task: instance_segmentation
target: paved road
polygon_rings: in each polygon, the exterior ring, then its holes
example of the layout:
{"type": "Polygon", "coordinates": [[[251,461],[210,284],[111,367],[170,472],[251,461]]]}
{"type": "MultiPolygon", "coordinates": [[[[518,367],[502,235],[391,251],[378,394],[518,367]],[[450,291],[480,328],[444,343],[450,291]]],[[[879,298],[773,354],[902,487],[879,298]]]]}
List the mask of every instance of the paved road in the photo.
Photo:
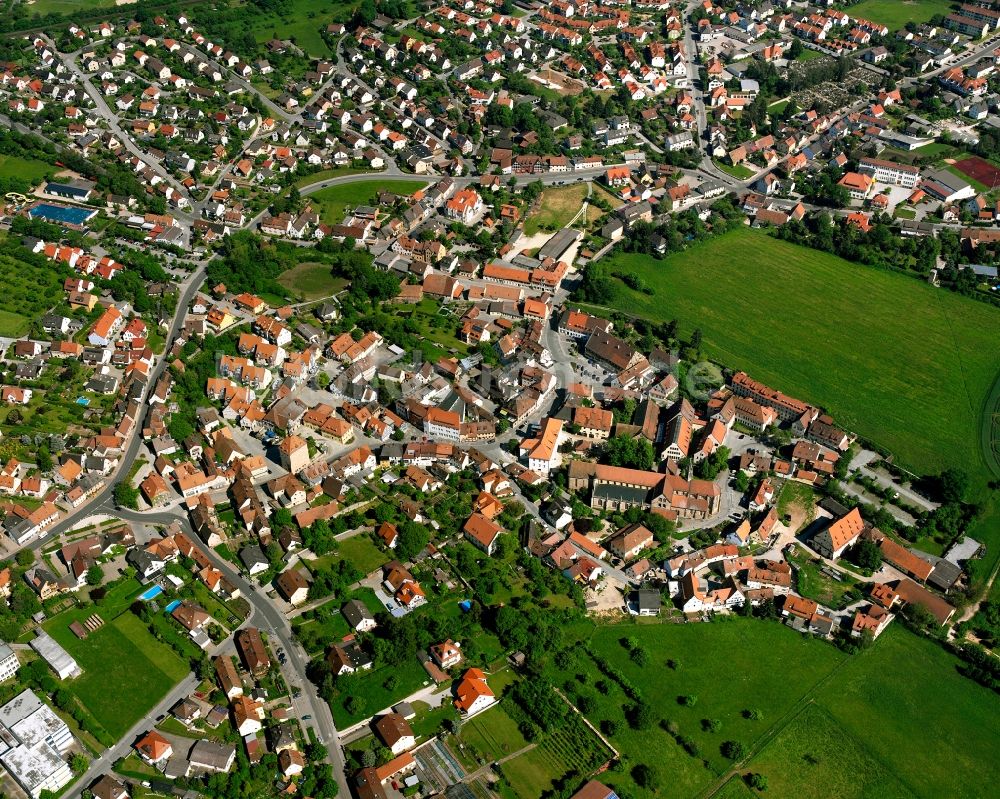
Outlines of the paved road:
{"type": "MultiPolygon", "coordinates": [[[[42,535],[27,545],[29,549],[38,550],[52,538],[71,530],[87,517],[95,513],[95,508],[106,507],[113,508],[115,477],[128,473],[143,443],[141,433],[149,406],[142,404],[130,438],[120,460],[118,469],[107,478],[107,485],[89,501],[72,511],[49,528],[42,535]]],[[[147,386],[153,388],[167,367],[167,355],[181,330],[189,305],[205,278],[206,260],[181,284],[181,290],[173,320],[165,338],[164,353],[151,373],[147,386]]]]}
{"type": "MultiPolygon", "coordinates": [[[[149,166],[163,179],[183,197],[187,197],[187,191],[177,183],[162,165],[149,158],[137,145],[130,134],[121,127],[118,115],[108,104],[103,94],[94,87],[90,74],[83,71],[78,64],[79,51],[61,58],[63,62],[81,83],[102,116],[112,130],[122,141],[127,150],[149,166]]],[[[191,220],[190,214],[181,210],[175,210],[175,215],[191,220]]],[[[59,52],[55,45],[48,37],[43,37],[54,50],[59,52]]]]}

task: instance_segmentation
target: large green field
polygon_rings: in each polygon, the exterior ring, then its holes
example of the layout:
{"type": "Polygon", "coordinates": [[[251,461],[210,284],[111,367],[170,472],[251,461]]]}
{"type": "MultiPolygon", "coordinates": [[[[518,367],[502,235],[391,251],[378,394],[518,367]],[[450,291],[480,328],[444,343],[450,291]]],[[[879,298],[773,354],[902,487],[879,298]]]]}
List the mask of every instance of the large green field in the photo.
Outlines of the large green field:
{"type": "Polygon", "coordinates": [[[188,665],[169,647],[153,638],[141,620],[128,611],[113,619],[105,610],[91,606],[84,610],[61,614],[46,622],[44,627],[76,660],[83,672],[81,676],[65,683],[65,687],[75,695],[114,739],[120,738],[139,720],[176,684],[188,673],[188,665]],[[89,616],[93,612],[100,613],[107,623],[84,640],[77,639],[68,626],[70,622],[89,616]]]}
{"type": "Polygon", "coordinates": [[[387,191],[402,195],[411,195],[428,182],[422,179],[411,180],[401,179],[392,180],[360,180],[328,187],[308,195],[308,199],[323,221],[329,224],[338,224],[343,222],[345,211],[358,205],[372,204],[380,191],[387,191]]]}
{"type": "Polygon", "coordinates": [[[752,620],[736,619],[711,625],[616,625],[595,627],[588,642],[577,649],[580,653],[564,671],[555,670],[553,681],[560,688],[569,680],[595,699],[598,710],[589,717],[595,725],[610,721],[617,726],[609,740],[627,756],[630,767],[642,763],[652,767],[662,791],[644,791],[636,787],[627,773],[613,772],[605,781],[619,789],[619,794],[634,799],[655,796],[694,796],[730,765],[720,752],[721,743],[730,738],[748,743],[757,739],[842,662],[845,656],[833,647],[810,642],[784,626],[752,620]],[[632,703],[619,684],[599,671],[598,663],[609,663],[640,689],[645,700],[655,708],[659,721],[647,730],[632,729],[625,716],[632,703]],[[634,636],[648,653],[648,663],[643,668],[634,663],[623,641],[634,636]],[[676,740],[687,737],[697,748],[697,757],[688,754],[676,740]],[[760,708],[764,716],[758,720],[744,719],[743,710],[760,708]],[[717,719],[721,726],[716,733],[703,728],[703,719],[717,719]],[[698,697],[693,707],[679,704],[681,696],[698,697]],[[672,722],[676,727],[674,735],[665,728],[672,722]],[[668,667],[668,660],[675,660],[675,668],[668,667]]]}
{"type": "Polygon", "coordinates": [[[908,22],[924,23],[937,14],[947,15],[951,10],[952,3],[947,0],[860,0],[862,1],[844,8],[854,18],[862,18],[881,23],[893,30],[901,28],[908,22]]]}
{"type": "Polygon", "coordinates": [[[788,393],[827,408],[839,423],[889,448],[904,465],[928,474],[952,465],[978,471],[982,462],[979,451],[980,414],[987,394],[1000,368],[1000,350],[995,345],[995,333],[1000,327],[1000,310],[935,288],[908,277],[854,264],[829,254],[783,242],[756,231],[740,229],[661,260],[625,253],[610,260],[607,270],[637,273],[656,292],[649,296],[617,284],[615,308],[655,320],[679,319],[682,338],[698,326],[704,334],[704,353],[788,393]]]}
{"type": "Polygon", "coordinates": [[[883,765],[873,757],[866,742],[852,737],[826,712],[811,704],[773,739],[750,764],[750,770],[764,774],[768,780],[768,794],[804,799],[827,799],[832,796],[841,799],[862,799],[867,796],[882,799],[911,799],[914,795],[883,765]]]}
{"type": "Polygon", "coordinates": [[[741,785],[726,782],[730,775],[758,771],[769,778],[767,796],[803,799],[866,797],[972,797],[989,795],[1000,774],[1000,765],[994,755],[1000,745],[1000,697],[956,673],[957,660],[938,646],[895,624],[863,653],[849,657],[825,642],[810,640],[777,623],[737,618],[711,625],[629,624],[595,627],[571,664],[551,674],[557,685],[592,695],[598,708],[589,716],[592,723],[614,722],[610,739],[626,758],[627,770],[606,772],[601,779],[633,799],[682,796],[746,796],[741,785]],[[626,721],[631,702],[616,680],[599,670],[597,663],[607,663],[635,685],[656,711],[658,721],[651,729],[633,730],[626,721]],[[638,789],[627,772],[639,762],[651,766],[656,778],[652,789],[638,789]],[[720,754],[721,743],[736,740],[745,746],[752,760],[734,765],[720,754]],[[635,665],[627,648],[633,638],[649,655],[646,666],[635,665]],[[750,721],[744,710],[760,710],[761,718],[750,721]],[[684,740],[695,749],[692,755],[677,742],[684,740]],[[693,706],[678,699],[696,696],[693,706]]]}
{"type": "Polygon", "coordinates": [[[112,11],[115,5],[114,0],[35,0],[28,5],[29,15],[54,13],[71,13],[105,7],[112,11]]]}

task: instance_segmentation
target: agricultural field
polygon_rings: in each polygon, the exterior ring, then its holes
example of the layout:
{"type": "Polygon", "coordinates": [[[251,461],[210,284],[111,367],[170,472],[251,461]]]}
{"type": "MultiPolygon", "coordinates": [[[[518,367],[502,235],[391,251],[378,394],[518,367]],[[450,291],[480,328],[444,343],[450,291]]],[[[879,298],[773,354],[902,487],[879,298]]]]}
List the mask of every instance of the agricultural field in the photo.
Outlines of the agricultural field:
{"type": "Polygon", "coordinates": [[[622,254],[610,260],[608,271],[634,272],[655,292],[650,296],[616,283],[615,308],[657,321],[678,318],[682,338],[698,326],[704,334],[703,352],[731,368],[740,368],[779,389],[827,408],[838,422],[890,449],[905,466],[930,474],[947,467],[980,468],[981,458],[976,454],[983,403],[1000,367],[1000,352],[994,347],[992,332],[1000,327],[1000,311],[901,275],[857,265],[826,253],[780,241],[754,230],[735,231],[659,261],[642,255],[622,254]]]}
{"type": "Polygon", "coordinates": [[[526,217],[523,228],[525,235],[533,235],[540,231],[554,231],[565,227],[578,213],[588,195],[589,183],[582,182],[567,186],[546,188],[539,197],[537,207],[526,217]]]}
{"type": "Polygon", "coordinates": [[[121,737],[188,673],[188,666],[171,648],[155,639],[140,619],[127,610],[115,618],[100,606],[89,606],[84,609],[75,609],[52,618],[43,625],[47,632],[75,658],[83,672],[81,676],[65,684],[114,740],[121,737]],[[97,612],[106,623],[84,640],[78,639],[68,628],[72,621],[84,619],[97,612]]]}
{"type": "Polygon", "coordinates": [[[589,775],[606,762],[611,753],[575,714],[569,717],[566,725],[546,735],[531,749],[503,763],[501,769],[503,775],[517,799],[537,799],[547,792],[564,776],[571,773],[589,775]]]}
{"type": "Polygon", "coordinates": [[[946,15],[952,11],[950,0],[862,0],[848,7],[852,16],[867,19],[884,24],[894,31],[904,27],[907,22],[923,23],[928,21],[937,14],[946,15]]]}
{"type": "Polygon", "coordinates": [[[58,171],[54,166],[39,160],[28,158],[22,158],[17,156],[0,154],[0,179],[14,177],[36,182],[40,181],[49,174],[58,171]]]}
{"type": "Polygon", "coordinates": [[[328,224],[338,224],[342,222],[346,211],[358,205],[372,204],[380,191],[387,191],[402,195],[411,195],[427,183],[425,179],[409,180],[404,179],[384,180],[360,180],[328,187],[308,195],[309,201],[320,215],[322,221],[328,224]]]}
{"type": "Polygon", "coordinates": [[[329,297],[335,294],[347,285],[346,279],[333,276],[329,265],[312,261],[306,261],[284,272],[277,278],[278,282],[300,301],[308,301],[317,300],[329,297]]]}

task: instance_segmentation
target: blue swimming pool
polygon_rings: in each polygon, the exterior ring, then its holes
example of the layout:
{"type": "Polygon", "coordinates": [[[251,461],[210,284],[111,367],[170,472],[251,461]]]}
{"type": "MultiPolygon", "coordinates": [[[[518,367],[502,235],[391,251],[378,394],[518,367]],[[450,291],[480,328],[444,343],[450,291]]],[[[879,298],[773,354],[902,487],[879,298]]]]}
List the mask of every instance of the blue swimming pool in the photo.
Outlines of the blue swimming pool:
{"type": "Polygon", "coordinates": [[[34,218],[40,218],[51,222],[81,226],[90,220],[98,212],[95,210],[45,203],[41,203],[30,210],[30,215],[34,218]]]}
{"type": "Polygon", "coordinates": [[[139,599],[146,601],[151,600],[163,593],[163,588],[157,584],[152,586],[143,593],[139,595],[139,599]]]}
{"type": "Polygon", "coordinates": [[[90,399],[85,397],[79,397],[75,402],[79,405],[86,407],[90,405],[90,399]]]}
{"type": "Polygon", "coordinates": [[[172,612],[175,608],[181,604],[181,600],[172,600],[165,608],[166,613],[172,612]]]}

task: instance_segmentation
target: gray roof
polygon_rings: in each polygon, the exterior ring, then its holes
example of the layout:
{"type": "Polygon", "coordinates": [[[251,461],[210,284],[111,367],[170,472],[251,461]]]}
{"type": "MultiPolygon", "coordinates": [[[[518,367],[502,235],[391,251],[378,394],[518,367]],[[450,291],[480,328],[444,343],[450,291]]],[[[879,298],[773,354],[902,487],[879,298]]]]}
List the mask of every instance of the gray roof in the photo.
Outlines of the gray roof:
{"type": "Polygon", "coordinates": [[[374,619],[373,615],[364,604],[364,603],[356,599],[350,599],[343,607],[341,612],[351,627],[355,629],[364,621],[374,619]]]}

